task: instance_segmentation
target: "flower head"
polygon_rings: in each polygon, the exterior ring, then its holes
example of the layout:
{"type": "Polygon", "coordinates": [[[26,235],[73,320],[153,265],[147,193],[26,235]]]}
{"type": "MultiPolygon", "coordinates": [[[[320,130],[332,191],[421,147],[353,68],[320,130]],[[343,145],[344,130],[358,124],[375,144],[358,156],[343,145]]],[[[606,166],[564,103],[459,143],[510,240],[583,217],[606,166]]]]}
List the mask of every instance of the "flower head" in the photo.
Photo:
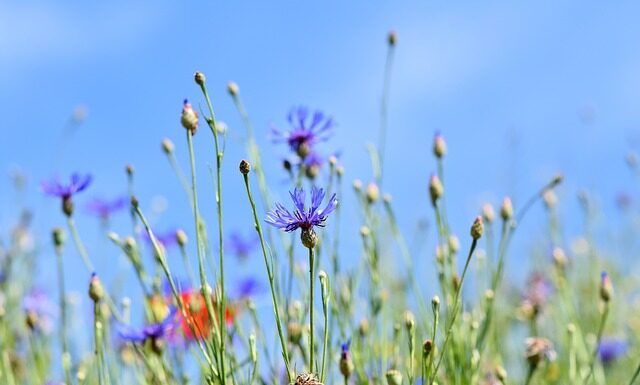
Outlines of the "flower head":
{"type": "Polygon", "coordinates": [[[299,227],[303,230],[309,230],[316,226],[323,227],[328,215],[337,207],[338,201],[334,192],[324,209],[319,209],[325,195],[324,189],[313,187],[311,191],[311,206],[305,212],[305,193],[303,188],[296,188],[290,195],[296,208],[292,213],[279,203],[275,203],[275,209],[268,213],[265,221],[273,226],[289,232],[296,231],[299,227]]]}
{"type": "Polygon", "coordinates": [[[106,220],[114,213],[122,209],[126,206],[128,199],[125,197],[120,197],[113,200],[108,200],[96,198],[91,201],[86,205],[86,209],[88,212],[106,220]]]}
{"type": "Polygon", "coordinates": [[[526,348],[526,356],[529,363],[532,367],[536,367],[539,363],[545,359],[552,361],[556,359],[556,353],[553,345],[551,341],[545,338],[539,337],[530,337],[525,340],[526,348]]]}
{"type": "Polygon", "coordinates": [[[121,338],[127,341],[135,343],[142,343],[148,340],[154,341],[170,337],[175,327],[177,319],[176,316],[177,310],[175,307],[171,307],[168,315],[160,322],[147,325],[140,329],[136,329],[126,326],[121,327],[119,334],[121,338]]]}
{"type": "Polygon", "coordinates": [[[249,255],[250,255],[257,245],[259,241],[258,234],[254,233],[250,236],[245,237],[239,232],[232,232],[228,237],[226,245],[227,245],[227,251],[236,256],[241,260],[246,260],[249,255]]]}
{"type": "MultiPolygon", "coordinates": [[[[198,339],[208,338],[213,328],[213,325],[208,315],[205,298],[200,292],[188,290],[184,290],[179,294],[185,307],[186,319],[182,314],[179,318],[180,322],[180,326],[185,337],[188,341],[192,341],[198,339]]],[[[225,324],[229,326],[233,325],[235,317],[235,309],[231,306],[227,306],[225,310],[225,324]]],[[[214,311],[216,317],[217,311],[214,304],[214,311]]]]}
{"type": "Polygon", "coordinates": [[[22,307],[26,315],[27,323],[30,328],[48,333],[52,328],[52,322],[57,310],[56,306],[54,304],[49,298],[46,291],[37,287],[31,289],[29,293],[22,299],[22,307]]]}
{"type": "Polygon", "coordinates": [[[48,195],[55,196],[62,198],[69,198],[73,195],[86,189],[92,181],[92,177],[90,174],[82,175],[74,172],[71,176],[69,184],[63,184],[58,177],[48,181],[41,181],[41,189],[48,195]]]}
{"type": "Polygon", "coordinates": [[[311,114],[309,110],[305,107],[293,107],[288,114],[288,120],[291,127],[290,131],[282,131],[276,128],[272,128],[272,135],[274,142],[287,142],[291,149],[302,158],[305,158],[310,152],[312,148],[316,143],[327,140],[331,134],[331,131],[334,126],[334,122],[332,118],[327,116],[321,111],[315,111],[311,114]]]}
{"type": "Polygon", "coordinates": [[[600,343],[598,347],[598,356],[603,364],[607,365],[624,355],[628,349],[628,345],[627,341],[623,339],[607,338],[603,338],[600,343]]]}
{"type": "Polygon", "coordinates": [[[238,299],[244,299],[252,296],[262,289],[263,289],[263,285],[257,280],[255,278],[249,277],[238,282],[236,290],[236,295],[238,299]]]}

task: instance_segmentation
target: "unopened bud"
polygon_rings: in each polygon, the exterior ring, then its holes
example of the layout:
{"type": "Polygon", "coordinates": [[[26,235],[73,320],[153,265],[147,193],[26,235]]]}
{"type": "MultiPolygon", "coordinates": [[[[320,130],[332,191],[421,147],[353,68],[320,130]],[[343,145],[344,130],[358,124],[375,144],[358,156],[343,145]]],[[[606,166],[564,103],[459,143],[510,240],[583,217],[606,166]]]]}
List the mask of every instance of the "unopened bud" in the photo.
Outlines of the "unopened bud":
{"type": "Polygon", "coordinates": [[[353,187],[356,192],[360,192],[362,188],[362,182],[358,179],[357,179],[353,181],[353,187]]]}
{"type": "Polygon", "coordinates": [[[504,197],[502,205],[500,211],[501,218],[505,221],[507,221],[511,219],[513,215],[513,208],[511,200],[509,197],[504,197]]]}
{"type": "Polygon", "coordinates": [[[206,82],[206,78],[204,74],[202,72],[198,71],[196,71],[194,75],[194,77],[195,83],[202,87],[205,83],[206,82]]]}
{"type": "Polygon", "coordinates": [[[605,302],[609,302],[611,299],[613,295],[613,287],[609,276],[607,272],[602,272],[601,274],[600,289],[600,295],[601,299],[605,302]]]}
{"type": "Polygon", "coordinates": [[[493,206],[489,203],[487,203],[483,205],[482,212],[483,219],[488,223],[492,223],[493,222],[495,218],[495,214],[493,206]]]}
{"type": "Polygon", "coordinates": [[[57,227],[53,229],[52,233],[52,237],[54,246],[58,249],[62,247],[64,245],[65,239],[66,238],[64,230],[61,228],[57,227]]]}
{"type": "Polygon", "coordinates": [[[369,323],[367,319],[365,318],[361,320],[358,327],[358,331],[360,335],[361,336],[365,336],[368,334],[369,330],[369,323]]]}
{"type": "Polygon", "coordinates": [[[132,176],[134,173],[135,169],[133,165],[131,164],[127,164],[125,169],[128,176],[132,176]]]}
{"type": "Polygon", "coordinates": [[[560,184],[563,180],[563,175],[561,174],[557,174],[552,180],[549,186],[549,188],[553,188],[560,184]]]}
{"type": "Polygon", "coordinates": [[[290,321],[287,326],[287,330],[289,342],[290,342],[295,345],[299,344],[300,341],[302,336],[302,328],[301,326],[298,322],[290,321]]]}
{"type": "Polygon", "coordinates": [[[197,113],[187,99],[185,99],[183,105],[181,117],[181,123],[183,127],[189,131],[192,135],[196,133],[198,126],[198,115],[197,113]]]}
{"type": "Polygon", "coordinates": [[[397,42],[397,35],[396,31],[393,31],[393,30],[388,33],[387,41],[388,39],[388,44],[391,46],[395,46],[397,42]]]}
{"type": "Polygon", "coordinates": [[[342,165],[338,165],[336,168],[336,173],[338,176],[342,176],[344,173],[344,167],[342,165]]]}
{"type": "Polygon", "coordinates": [[[364,238],[368,237],[370,234],[370,229],[366,226],[362,226],[360,229],[360,235],[364,238]]]}
{"type": "Polygon", "coordinates": [[[177,229],[175,234],[176,240],[179,246],[183,247],[187,244],[188,240],[188,238],[184,230],[180,229],[177,229]]]}
{"type": "Polygon", "coordinates": [[[441,159],[446,155],[447,149],[446,144],[442,135],[438,133],[434,136],[433,152],[436,157],[436,158],[441,159]]]}
{"type": "Polygon", "coordinates": [[[405,326],[408,331],[410,332],[414,329],[415,325],[415,318],[412,312],[410,311],[406,311],[404,315],[405,326]]]}
{"type": "Polygon", "coordinates": [[[366,198],[368,203],[371,204],[375,202],[379,199],[379,189],[376,183],[372,182],[371,182],[367,185],[366,194],[366,198]]]}
{"type": "Polygon", "coordinates": [[[174,145],[172,141],[170,139],[166,138],[164,139],[163,139],[161,144],[162,146],[162,150],[167,154],[171,154],[174,150],[174,145]]]}
{"type": "Polygon", "coordinates": [[[437,175],[436,176],[435,174],[431,176],[429,187],[429,191],[431,199],[432,205],[435,207],[438,200],[443,194],[444,192],[444,188],[440,180],[437,175]]]}
{"type": "Polygon", "coordinates": [[[386,375],[387,384],[390,385],[401,385],[403,377],[401,372],[395,369],[391,369],[386,372],[385,377],[386,375]]]}
{"type": "Polygon", "coordinates": [[[241,160],[239,167],[240,172],[244,175],[246,175],[251,171],[251,167],[250,163],[246,160],[242,159],[244,160],[241,160]]]}
{"type": "Polygon", "coordinates": [[[104,289],[100,280],[96,273],[92,273],[89,286],[89,297],[96,303],[100,301],[104,296],[104,289]]]}
{"type": "Polygon", "coordinates": [[[562,269],[567,266],[568,261],[567,257],[563,249],[559,247],[555,247],[552,253],[554,263],[558,268],[562,269]]]}
{"type": "Polygon", "coordinates": [[[470,233],[471,237],[475,240],[481,238],[484,230],[484,226],[482,217],[478,216],[474,221],[471,227],[470,233]]]}
{"type": "Polygon", "coordinates": [[[557,202],[557,197],[554,191],[550,189],[548,189],[543,192],[542,198],[545,205],[548,210],[554,208],[557,202]]]}
{"type": "Polygon", "coordinates": [[[433,341],[430,339],[428,339],[424,341],[423,346],[423,357],[426,358],[427,358],[432,351],[433,349],[433,341]]]}
{"type": "Polygon", "coordinates": [[[458,252],[460,247],[460,243],[458,238],[454,235],[450,235],[448,239],[448,243],[449,251],[454,254],[458,252]]]}
{"type": "Polygon", "coordinates": [[[227,90],[231,96],[235,96],[239,93],[239,89],[238,85],[234,82],[233,81],[229,81],[227,84],[227,90]]]}
{"type": "Polygon", "coordinates": [[[434,297],[433,295],[431,302],[432,306],[432,310],[436,313],[439,309],[440,304],[440,300],[439,296],[435,295],[434,297]]]}

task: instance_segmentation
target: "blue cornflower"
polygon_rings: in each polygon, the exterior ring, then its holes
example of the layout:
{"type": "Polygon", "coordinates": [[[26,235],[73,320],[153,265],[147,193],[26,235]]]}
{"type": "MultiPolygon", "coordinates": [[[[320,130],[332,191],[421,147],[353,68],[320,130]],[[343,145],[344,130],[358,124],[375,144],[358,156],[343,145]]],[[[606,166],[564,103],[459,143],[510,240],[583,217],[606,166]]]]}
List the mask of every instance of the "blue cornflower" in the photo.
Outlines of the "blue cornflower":
{"type": "Polygon", "coordinates": [[[292,213],[279,203],[274,204],[276,208],[268,213],[265,221],[273,226],[284,230],[290,232],[297,230],[298,228],[302,229],[301,238],[303,245],[308,248],[313,248],[317,242],[317,238],[313,228],[316,226],[323,227],[328,216],[337,206],[338,202],[335,192],[330,198],[324,209],[319,209],[325,195],[324,189],[320,188],[312,187],[311,194],[311,207],[305,212],[305,193],[303,188],[296,188],[290,194],[296,208],[292,213]]]}
{"type": "Polygon", "coordinates": [[[245,260],[251,253],[255,248],[259,241],[259,237],[255,232],[251,236],[245,237],[240,233],[234,230],[228,237],[227,244],[226,242],[227,251],[236,256],[241,260],[245,260]]]}
{"type": "Polygon", "coordinates": [[[119,334],[121,338],[129,342],[136,343],[143,343],[148,340],[155,342],[170,337],[172,332],[173,332],[178,321],[176,316],[177,310],[173,305],[170,309],[169,313],[162,322],[147,325],[140,329],[134,329],[128,326],[122,326],[119,331],[119,334]]]}
{"type": "Polygon", "coordinates": [[[122,209],[126,206],[128,199],[125,197],[120,197],[113,200],[108,200],[96,198],[89,202],[86,206],[86,210],[90,213],[96,215],[102,219],[106,220],[114,213],[122,209]]]}
{"type": "Polygon", "coordinates": [[[61,183],[57,177],[49,181],[41,181],[41,187],[43,192],[49,195],[62,198],[62,209],[66,216],[70,216],[73,212],[73,204],[71,199],[73,195],[86,189],[92,181],[92,177],[90,174],[82,175],[74,172],[71,176],[70,183],[66,185],[61,183]]]}
{"type": "Polygon", "coordinates": [[[598,355],[603,364],[606,365],[619,358],[625,354],[628,349],[628,342],[622,339],[607,338],[603,338],[600,343],[598,347],[598,355]]]}
{"type": "Polygon", "coordinates": [[[282,131],[274,127],[272,129],[272,135],[274,142],[281,142],[286,141],[292,150],[303,159],[310,153],[312,146],[319,142],[327,140],[331,134],[334,123],[333,119],[320,111],[314,111],[312,115],[307,108],[301,106],[292,108],[288,115],[288,120],[291,127],[290,131],[282,131]]]}
{"type": "Polygon", "coordinates": [[[43,288],[33,287],[30,291],[22,300],[22,307],[27,317],[27,323],[32,329],[41,331],[46,334],[51,331],[53,324],[53,319],[57,312],[57,307],[51,301],[47,295],[47,293],[43,288]]]}
{"type": "Polygon", "coordinates": [[[236,290],[236,294],[239,299],[245,299],[252,296],[263,288],[263,286],[257,279],[250,277],[238,282],[236,290]]]}

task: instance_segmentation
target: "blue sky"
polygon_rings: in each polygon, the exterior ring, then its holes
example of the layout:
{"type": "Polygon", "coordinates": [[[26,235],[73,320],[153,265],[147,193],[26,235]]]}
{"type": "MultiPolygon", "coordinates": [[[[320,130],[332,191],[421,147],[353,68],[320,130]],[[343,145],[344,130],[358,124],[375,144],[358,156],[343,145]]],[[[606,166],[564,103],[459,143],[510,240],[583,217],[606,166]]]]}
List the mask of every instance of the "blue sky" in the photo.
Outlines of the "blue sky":
{"type": "MultiPolygon", "coordinates": [[[[192,222],[185,196],[159,148],[162,137],[174,140],[178,157],[186,168],[184,132],[178,121],[183,97],[197,104],[203,101],[191,78],[195,69],[206,73],[218,118],[229,125],[231,133],[224,165],[227,229],[249,229],[250,222],[236,169],[245,152],[232,133],[245,131],[226,91],[227,80],[237,81],[258,134],[265,162],[275,165],[267,171],[270,184],[284,198],[287,187],[277,166],[285,148],[267,142],[269,124],[285,125],[286,112],[292,105],[305,104],[331,114],[338,123],[334,139],[322,147],[325,152],[340,151],[348,186],[355,177],[367,182],[371,175],[365,144],[377,138],[387,31],[395,29],[399,37],[391,88],[386,186],[398,204],[396,210],[407,232],[422,218],[432,218],[427,198],[428,176],[436,168],[430,151],[433,132],[441,130],[450,148],[446,163],[448,203],[454,230],[465,240],[470,223],[485,200],[498,204],[505,194],[512,195],[516,206],[560,170],[567,178],[559,192],[569,236],[580,228],[575,194],[583,188],[593,192],[604,210],[603,229],[622,222],[614,208],[615,197],[622,191],[637,195],[637,187],[624,162],[625,154],[640,147],[640,66],[638,4],[633,2],[489,2],[280,2],[114,2],[98,5],[81,2],[5,1],[0,6],[0,167],[5,171],[18,164],[30,177],[28,203],[36,210],[36,227],[45,234],[52,226],[64,224],[56,203],[42,196],[36,183],[56,173],[65,176],[75,170],[94,173],[96,183],[78,199],[79,206],[94,196],[109,197],[126,192],[124,166],[131,162],[137,169],[137,193],[147,209],[162,196],[168,207],[152,219],[159,230],[182,226],[192,235],[192,222]],[[58,161],[61,132],[77,105],[87,106],[88,118],[75,132],[58,161]]],[[[211,135],[203,129],[196,138],[203,209],[210,224],[214,223],[214,201],[207,167],[214,162],[211,135]]],[[[91,247],[99,269],[108,270],[119,257],[116,249],[101,239],[97,220],[80,214],[81,232],[91,247]]],[[[524,251],[534,241],[525,234],[539,234],[545,224],[541,208],[537,206],[513,246],[524,251]]],[[[0,204],[0,228],[6,233],[14,201],[4,198],[0,204]]],[[[345,237],[355,237],[360,224],[355,220],[345,223],[345,237]]],[[[47,236],[41,240],[45,265],[53,259],[47,236]]],[[[0,197],[12,197],[9,179],[1,178],[0,197]]],[[[342,202],[346,213],[355,211],[349,188],[342,202]]],[[[128,226],[125,214],[113,226],[123,234],[128,226]]],[[[238,266],[233,275],[251,275],[248,266],[238,266]]],[[[431,242],[421,257],[431,263],[431,242]]],[[[70,287],[84,291],[84,281],[79,280],[70,287]]],[[[53,275],[44,269],[43,280],[52,282],[53,275]]],[[[70,267],[83,275],[82,266],[70,267]]]]}

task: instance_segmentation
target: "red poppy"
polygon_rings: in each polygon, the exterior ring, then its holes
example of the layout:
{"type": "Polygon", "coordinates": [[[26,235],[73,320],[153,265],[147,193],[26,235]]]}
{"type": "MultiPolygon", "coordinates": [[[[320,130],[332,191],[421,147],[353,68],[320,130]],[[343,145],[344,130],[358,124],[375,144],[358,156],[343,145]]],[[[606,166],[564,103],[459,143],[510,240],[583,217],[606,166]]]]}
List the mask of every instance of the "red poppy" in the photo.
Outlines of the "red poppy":
{"type": "MultiPolygon", "coordinates": [[[[185,291],[180,294],[181,298],[185,307],[187,318],[181,317],[180,323],[184,334],[187,340],[194,340],[193,328],[198,339],[209,337],[214,326],[209,318],[204,297],[201,293],[196,293],[189,291],[185,291]],[[192,323],[190,327],[188,320],[192,323]]],[[[227,326],[233,326],[235,315],[235,307],[228,305],[225,311],[225,322],[227,326]]],[[[217,317],[217,311],[214,304],[214,311],[217,317]]]]}

